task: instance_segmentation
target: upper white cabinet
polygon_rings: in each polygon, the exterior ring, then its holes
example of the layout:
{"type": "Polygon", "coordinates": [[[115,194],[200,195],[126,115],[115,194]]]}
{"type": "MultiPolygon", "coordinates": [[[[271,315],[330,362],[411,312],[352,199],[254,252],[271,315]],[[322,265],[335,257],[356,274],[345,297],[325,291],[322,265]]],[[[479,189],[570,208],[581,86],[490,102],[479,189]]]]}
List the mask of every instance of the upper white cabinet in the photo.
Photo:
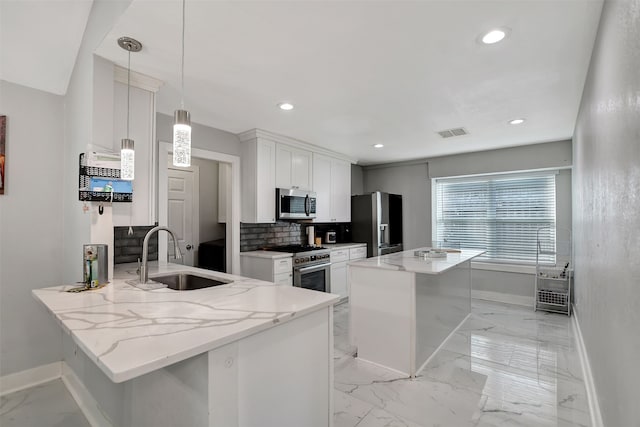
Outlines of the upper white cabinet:
{"type": "Polygon", "coordinates": [[[300,149],[284,144],[277,143],[276,146],[276,187],[281,188],[292,188],[304,190],[312,190],[312,152],[300,149]]]}
{"type": "Polygon", "coordinates": [[[247,223],[272,223],[276,220],[275,216],[276,210],[275,206],[276,148],[276,143],[266,139],[256,138],[241,141],[241,176],[242,210],[241,221],[247,223]]]}
{"type": "Polygon", "coordinates": [[[313,153],[313,189],[317,194],[317,216],[314,222],[350,222],[351,171],[350,170],[350,162],[316,153],[313,153]]]}
{"type": "Polygon", "coordinates": [[[300,141],[259,129],[254,129],[238,135],[241,142],[241,192],[242,211],[241,221],[247,223],[272,223],[276,221],[276,188],[293,188],[317,192],[317,217],[314,222],[350,222],[351,172],[351,163],[348,158],[338,153],[300,141]]]}

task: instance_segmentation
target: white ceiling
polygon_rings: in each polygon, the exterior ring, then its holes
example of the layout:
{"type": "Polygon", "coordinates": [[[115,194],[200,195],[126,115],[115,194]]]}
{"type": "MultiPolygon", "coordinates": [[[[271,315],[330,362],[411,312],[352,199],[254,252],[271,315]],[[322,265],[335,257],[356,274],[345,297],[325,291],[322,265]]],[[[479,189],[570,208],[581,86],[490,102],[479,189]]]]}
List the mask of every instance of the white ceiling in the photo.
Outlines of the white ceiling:
{"type": "MultiPolygon", "coordinates": [[[[193,121],[235,133],[258,127],[344,153],[364,164],[404,160],[571,138],[602,5],[602,0],[404,1],[304,1],[204,1],[186,0],[185,107],[191,111],[193,121]],[[510,37],[495,45],[481,45],[477,37],[493,27],[509,27],[510,37]],[[452,127],[463,127],[471,134],[444,140],[435,132],[452,127]],[[275,104],[287,100],[297,107],[289,112],[280,111],[275,104]],[[528,119],[522,126],[510,126],[506,121],[521,117],[528,119]],[[372,149],[374,143],[386,144],[381,150],[372,149]]],[[[95,52],[121,66],[126,66],[127,53],[117,46],[116,39],[126,34],[144,43],[143,52],[132,54],[132,69],[165,81],[158,95],[158,111],[171,115],[180,104],[180,44],[181,2],[177,0],[134,0],[95,52]]],[[[38,65],[32,57],[54,47],[55,61],[68,64],[67,55],[77,52],[79,37],[64,50],[57,49],[75,36],[90,1],[85,0],[42,1],[21,20],[36,17],[43,30],[42,40],[35,38],[22,58],[22,72],[34,71],[24,79],[59,78],[57,84],[50,84],[54,93],[66,88],[70,73],[66,65],[49,77],[34,75],[58,66],[49,58],[49,68],[38,65]],[[75,4],[62,13],[71,21],[52,23],[46,17],[62,18],[50,8],[50,4],[75,4]]],[[[5,12],[7,0],[2,0],[3,59],[7,42],[5,27],[10,20],[5,12]]],[[[19,21],[13,22],[11,31],[20,35],[19,21]]]]}
{"type": "Polygon", "coordinates": [[[0,79],[52,93],[62,95],[66,93],[93,1],[89,0],[0,0],[0,79]]]}

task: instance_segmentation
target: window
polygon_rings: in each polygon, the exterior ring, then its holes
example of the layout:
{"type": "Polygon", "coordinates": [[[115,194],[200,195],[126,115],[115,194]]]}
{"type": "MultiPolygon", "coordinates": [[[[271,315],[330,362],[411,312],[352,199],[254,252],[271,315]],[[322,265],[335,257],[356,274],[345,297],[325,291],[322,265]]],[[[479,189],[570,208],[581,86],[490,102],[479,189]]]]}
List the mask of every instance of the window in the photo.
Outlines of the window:
{"type": "MultiPolygon", "coordinates": [[[[555,185],[556,171],[536,173],[488,175],[469,177],[434,179],[434,237],[439,242],[444,242],[464,248],[485,250],[488,252],[480,259],[487,261],[521,263],[536,263],[536,233],[539,228],[545,226],[555,226],[556,208],[555,185]]],[[[551,263],[555,262],[553,255],[544,255],[540,261],[551,263]]]]}

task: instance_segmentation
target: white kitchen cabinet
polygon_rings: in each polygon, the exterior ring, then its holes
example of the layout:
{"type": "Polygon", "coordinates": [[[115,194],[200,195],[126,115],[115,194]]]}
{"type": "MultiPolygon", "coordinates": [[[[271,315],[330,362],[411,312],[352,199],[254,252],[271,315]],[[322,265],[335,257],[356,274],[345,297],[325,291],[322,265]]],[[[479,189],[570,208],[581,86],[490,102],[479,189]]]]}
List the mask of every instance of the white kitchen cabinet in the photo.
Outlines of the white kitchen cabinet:
{"type": "Polygon", "coordinates": [[[281,188],[291,188],[305,190],[312,190],[312,152],[300,149],[284,144],[278,143],[276,149],[276,187],[281,188]]]}
{"type": "Polygon", "coordinates": [[[361,246],[349,249],[349,257],[350,261],[352,261],[360,259],[365,259],[367,256],[367,249],[366,245],[362,246],[361,246]]]}
{"type": "Polygon", "coordinates": [[[350,163],[346,161],[316,153],[313,153],[313,190],[317,195],[317,214],[315,222],[350,222],[350,212],[351,180],[350,163]]]}
{"type": "Polygon", "coordinates": [[[366,258],[366,245],[360,244],[349,245],[345,244],[337,248],[333,248],[331,251],[331,293],[338,294],[343,299],[348,298],[349,294],[348,262],[359,259],[366,258]]]}
{"type": "Polygon", "coordinates": [[[276,161],[276,142],[259,138],[253,138],[241,142],[241,174],[242,212],[241,221],[247,223],[273,223],[276,219],[275,195],[276,161]]]}
{"type": "Polygon", "coordinates": [[[281,285],[293,285],[292,259],[292,254],[288,254],[278,253],[272,257],[268,251],[253,251],[251,252],[245,252],[241,253],[241,274],[244,276],[275,283],[281,285]]]}

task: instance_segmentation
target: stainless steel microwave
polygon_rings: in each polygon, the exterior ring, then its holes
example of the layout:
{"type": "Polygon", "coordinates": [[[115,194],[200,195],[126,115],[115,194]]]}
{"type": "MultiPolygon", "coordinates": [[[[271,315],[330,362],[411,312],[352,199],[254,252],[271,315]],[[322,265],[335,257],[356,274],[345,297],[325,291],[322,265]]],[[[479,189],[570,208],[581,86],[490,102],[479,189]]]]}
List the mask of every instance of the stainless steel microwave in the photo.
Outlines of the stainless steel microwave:
{"type": "Polygon", "coordinates": [[[316,217],[316,193],[314,192],[296,189],[288,189],[278,188],[276,192],[276,206],[278,219],[312,219],[316,217]]]}

